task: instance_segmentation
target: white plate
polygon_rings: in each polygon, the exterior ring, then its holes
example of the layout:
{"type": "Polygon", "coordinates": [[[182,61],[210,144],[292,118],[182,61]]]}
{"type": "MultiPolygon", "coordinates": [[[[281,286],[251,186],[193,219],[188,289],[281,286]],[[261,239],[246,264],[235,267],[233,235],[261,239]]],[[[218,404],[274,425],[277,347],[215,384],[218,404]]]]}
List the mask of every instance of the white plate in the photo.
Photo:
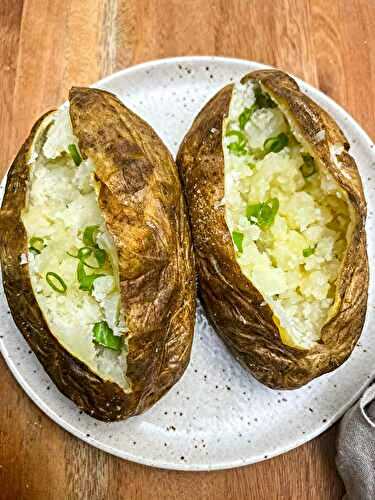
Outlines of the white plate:
{"type": "MultiPolygon", "coordinates": [[[[16,328],[9,313],[4,294],[0,290],[1,351],[9,367],[20,384],[36,404],[57,423],[81,439],[110,453],[132,461],[163,468],[193,470],[205,470],[231,468],[260,461],[290,450],[320,434],[343,414],[369,382],[375,372],[374,323],[373,315],[374,303],[373,282],[371,278],[367,323],[359,343],[349,360],[333,373],[322,377],[301,389],[293,391],[273,391],[261,385],[247,374],[232,358],[199,312],[191,363],[183,377],[167,395],[147,413],[122,423],[104,424],[80,413],[72,402],[59,393],[16,328]]],[[[260,64],[242,60],[207,57],[187,57],[149,62],[117,73],[99,82],[94,86],[114,92],[131,108],[150,123],[174,154],[196,114],[210,97],[225,84],[240,77],[248,71],[265,67],[260,64]]],[[[328,97],[305,83],[300,82],[305,91],[335,117],[350,140],[364,182],[369,208],[367,228],[369,239],[369,261],[374,262],[373,240],[375,180],[373,176],[375,156],[370,139],[352,118],[328,97]]],[[[4,182],[0,190],[0,199],[4,188],[4,182]]]]}

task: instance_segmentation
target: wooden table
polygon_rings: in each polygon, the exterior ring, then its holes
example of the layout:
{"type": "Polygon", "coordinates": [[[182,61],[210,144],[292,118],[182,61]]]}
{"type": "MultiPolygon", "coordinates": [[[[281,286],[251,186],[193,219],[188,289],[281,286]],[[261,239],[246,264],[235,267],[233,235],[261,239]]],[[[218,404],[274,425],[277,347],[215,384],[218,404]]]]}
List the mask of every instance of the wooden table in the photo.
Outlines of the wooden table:
{"type": "MultiPolygon", "coordinates": [[[[182,55],[223,55],[249,59],[277,66],[295,74],[321,89],[346,108],[374,138],[375,134],[375,2],[371,0],[159,0],[0,0],[0,176],[4,173],[34,121],[42,113],[64,101],[70,86],[89,84],[119,69],[151,59],[182,55]]],[[[339,499],[343,493],[343,486],[335,472],[335,429],[283,456],[255,465],[229,471],[206,473],[190,473],[156,470],[114,458],[79,441],[53,423],[32,403],[17,384],[1,359],[0,368],[0,499],[14,500],[77,499],[234,499],[339,499]]]]}

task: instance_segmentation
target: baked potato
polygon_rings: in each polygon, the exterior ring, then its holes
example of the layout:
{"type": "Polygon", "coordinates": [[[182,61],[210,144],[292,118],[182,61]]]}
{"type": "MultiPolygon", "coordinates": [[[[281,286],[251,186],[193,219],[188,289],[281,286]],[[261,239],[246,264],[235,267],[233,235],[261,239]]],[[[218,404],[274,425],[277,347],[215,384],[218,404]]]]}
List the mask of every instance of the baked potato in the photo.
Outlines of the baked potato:
{"type": "Polygon", "coordinates": [[[104,91],[85,88],[71,88],[68,106],[46,114],[37,122],[10,169],[0,215],[0,256],[5,293],[15,322],[57,387],[83,410],[97,419],[108,421],[120,420],[141,413],[155,403],[182,375],[189,361],[195,320],[195,283],[192,247],[184,200],[176,166],[167,149],[149,125],[128,109],[113,95],[104,91]]]}
{"type": "Polygon", "coordinates": [[[237,360],[261,382],[271,388],[294,389],[338,367],[349,357],[360,335],[365,318],[368,288],[368,266],[365,229],[366,205],[360,177],[354,159],[348,154],[349,144],[342,131],[329,115],[300,90],[295,80],[279,70],[263,70],[249,73],[237,84],[225,86],[202,109],[181,144],[176,163],[183,181],[189,212],[199,278],[199,293],[209,320],[237,360]]]}

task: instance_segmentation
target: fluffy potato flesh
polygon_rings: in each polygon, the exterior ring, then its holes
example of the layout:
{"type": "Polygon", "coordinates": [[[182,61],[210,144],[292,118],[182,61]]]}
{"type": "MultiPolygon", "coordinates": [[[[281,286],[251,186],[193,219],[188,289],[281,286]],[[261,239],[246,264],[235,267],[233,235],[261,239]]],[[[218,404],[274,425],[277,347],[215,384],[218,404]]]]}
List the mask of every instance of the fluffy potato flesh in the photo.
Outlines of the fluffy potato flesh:
{"type": "Polygon", "coordinates": [[[77,140],[73,133],[68,107],[55,112],[46,133],[39,138],[32,151],[27,203],[21,217],[27,233],[29,248],[27,258],[32,286],[36,299],[51,332],[65,349],[103,379],[114,382],[127,389],[126,370],[127,347],[126,340],[126,327],[120,299],[118,263],[117,253],[112,239],[106,228],[104,219],[98,205],[96,181],[94,175],[94,165],[90,159],[84,160],[80,154],[77,140]]]}
{"type": "Polygon", "coordinates": [[[347,194],[337,183],[329,172],[322,167],[297,132],[292,127],[283,111],[257,81],[250,80],[234,87],[228,117],[224,120],[223,133],[223,144],[225,168],[225,218],[232,237],[238,263],[242,272],[260,292],[272,310],[283,342],[287,345],[308,350],[319,340],[323,326],[334,312],[336,305],[336,282],[351,233],[351,207],[347,194]]]}

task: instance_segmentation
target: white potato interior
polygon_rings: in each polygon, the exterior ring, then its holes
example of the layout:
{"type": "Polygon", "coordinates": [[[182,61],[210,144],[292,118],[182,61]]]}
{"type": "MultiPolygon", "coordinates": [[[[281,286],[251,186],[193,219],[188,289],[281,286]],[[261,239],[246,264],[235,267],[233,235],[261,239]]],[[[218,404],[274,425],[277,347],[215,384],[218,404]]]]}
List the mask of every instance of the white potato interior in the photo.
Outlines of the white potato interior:
{"type": "Polygon", "coordinates": [[[89,160],[84,160],[77,166],[69,149],[74,144],[79,155],[77,140],[73,134],[68,108],[62,108],[54,114],[52,123],[32,152],[27,205],[22,215],[29,242],[28,260],[32,286],[38,303],[53,334],[66,349],[104,379],[117,383],[127,389],[126,370],[127,347],[125,335],[126,329],[120,298],[117,252],[98,205],[93,163],[89,160]],[[102,275],[94,280],[92,290],[81,290],[78,274],[79,259],[74,257],[86,245],[83,241],[85,228],[97,226],[93,234],[96,249],[105,250],[105,264],[99,265],[93,250],[83,266],[86,275],[102,275]],[[121,337],[121,347],[116,349],[106,347],[94,341],[93,330],[95,325],[105,323],[115,337],[121,337]],[[48,273],[56,273],[63,283],[59,281],[48,273]]]}
{"type": "MultiPolygon", "coordinates": [[[[335,284],[347,245],[350,232],[350,217],[351,209],[346,192],[342,190],[332,176],[314,159],[308,146],[292,127],[286,116],[271,98],[257,82],[249,81],[245,84],[235,84],[230,106],[229,115],[224,122],[223,133],[223,145],[225,165],[225,216],[228,227],[232,235],[237,261],[243,273],[259,291],[273,311],[275,322],[279,327],[282,341],[286,344],[302,349],[311,348],[321,335],[321,330],[332,311],[336,295],[335,284]]],[[[338,144],[332,154],[338,154],[342,148],[338,144]]]]}

